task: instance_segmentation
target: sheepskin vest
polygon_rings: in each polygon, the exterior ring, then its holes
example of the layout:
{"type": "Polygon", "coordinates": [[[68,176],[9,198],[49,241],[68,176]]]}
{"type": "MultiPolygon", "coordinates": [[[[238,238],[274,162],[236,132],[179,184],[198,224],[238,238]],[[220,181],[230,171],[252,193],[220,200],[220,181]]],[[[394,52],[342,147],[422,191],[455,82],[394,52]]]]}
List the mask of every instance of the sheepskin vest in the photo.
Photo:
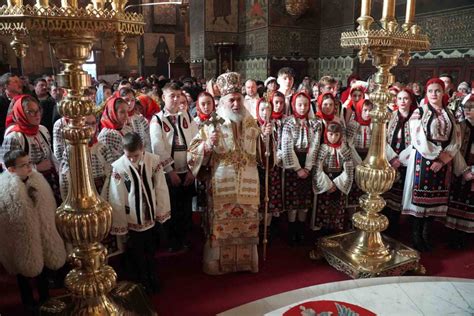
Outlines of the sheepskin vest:
{"type": "Polygon", "coordinates": [[[52,190],[46,180],[40,173],[33,171],[25,183],[19,177],[7,171],[0,175],[0,262],[10,274],[22,274],[27,277],[34,277],[40,274],[44,267],[56,270],[64,265],[66,257],[65,245],[56,228],[55,221],[56,205],[52,190]],[[33,200],[28,194],[28,190],[32,191],[33,200]]]}

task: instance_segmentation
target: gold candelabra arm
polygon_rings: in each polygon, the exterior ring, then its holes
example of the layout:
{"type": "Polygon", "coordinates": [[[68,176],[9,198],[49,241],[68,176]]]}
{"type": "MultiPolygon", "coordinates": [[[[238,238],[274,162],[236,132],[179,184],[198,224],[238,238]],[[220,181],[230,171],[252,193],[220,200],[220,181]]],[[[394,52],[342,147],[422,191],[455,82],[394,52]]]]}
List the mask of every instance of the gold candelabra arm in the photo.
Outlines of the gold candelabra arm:
{"type": "Polygon", "coordinates": [[[359,25],[358,30],[361,31],[366,31],[370,29],[370,25],[374,22],[374,20],[371,15],[371,10],[372,0],[362,0],[361,5],[361,15],[357,20],[357,21],[359,25]]]}

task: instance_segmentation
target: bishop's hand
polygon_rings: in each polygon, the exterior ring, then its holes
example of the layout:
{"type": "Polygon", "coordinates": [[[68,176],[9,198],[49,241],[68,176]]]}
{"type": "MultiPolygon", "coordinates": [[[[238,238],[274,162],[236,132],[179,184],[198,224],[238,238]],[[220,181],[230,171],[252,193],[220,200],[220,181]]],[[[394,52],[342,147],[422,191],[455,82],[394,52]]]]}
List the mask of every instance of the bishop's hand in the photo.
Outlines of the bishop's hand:
{"type": "Polygon", "coordinates": [[[217,146],[219,139],[218,134],[216,130],[213,130],[209,137],[210,144],[213,146],[217,146]]]}

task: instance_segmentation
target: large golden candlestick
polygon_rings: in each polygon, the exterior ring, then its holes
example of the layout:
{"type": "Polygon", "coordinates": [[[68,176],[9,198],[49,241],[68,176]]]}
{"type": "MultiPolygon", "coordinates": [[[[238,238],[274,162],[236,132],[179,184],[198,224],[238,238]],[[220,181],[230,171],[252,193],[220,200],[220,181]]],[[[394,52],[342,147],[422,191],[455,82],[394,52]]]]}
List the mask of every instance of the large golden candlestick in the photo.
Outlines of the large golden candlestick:
{"type": "MultiPolygon", "coordinates": [[[[361,24],[356,32],[344,32],[341,37],[341,43],[342,47],[361,49],[357,55],[362,63],[371,55],[373,65],[378,69],[375,75],[376,90],[370,94],[370,99],[374,104],[374,109],[370,112],[371,119],[372,137],[369,151],[365,160],[356,168],[355,179],[358,186],[366,193],[360,199],[359,203],[362,210],[354,215],[352,219],[356,230],[323,238],[318,243],[318,247],[328,262],[336,268],[355,278],[394,275],[400,275],[410,270],[422,270],[419,264],[419,253],[397,241],[380,234],[388,227],[388,218],[378,213],[385,207],[385,202],[381,195],[392,187],[396,172],[389,164],[385,156],[386,136],[386,124],[390,116],[387,109],[387,105],[391,97],[388,91],[389,86],[394,82],[394,77],[389,71],[396,66],[400,57],[407,66],[410,59],[410,51],[414,50],[421,51],[429,49],[429,41],[427,36],[420,33],[419,27],[415,25],[411,26],[407,32],[399,30],[394,17],[395,0],[384,0],[383,15],[382,21],[388,26],[378,30],[370,29],[361,24]]],[[[362,5],[361,15],[367,13],[366,7],[362,5]]],[[[368,5],[364,0],[363,4],[368,5]]]]}
{"type": "Polygon", "coordinates": [[[82,92],[91,82],[90,77],[81,67],[90,56],[93,44],[103,36],[116,37],[115,45],[116,55],[123,56],[126,46],[124,41],[126,36],[135,36],[142,35],[144,31],[143,16],[133,13],[124,13],[124,0],[112,0],[113,9],[95,5],[94,9],[78,7],[78,0],[61,0],[62,7],[50,6],[48,1],[38,0],[35,6],[23,6],[20,0],[10,0],[6,6],[0,7],[0,34],[13,36],[12,46],[19,58],[25,57],[28,46],[26,40],[29,37],[45,38],[52,46],[55,55],[64,66],[64,70],[57,76],[59,85],[65,88],[67,95],[59,105],[60,113],[69,121],[62,134],[68,143],[70,155],[69,160],[71,180],[67,197],[56,213],[56,224],[63,239],[72,245],[74,250],[68,255],[73,267],[66,277],[65,283],[70,295],[48,301],[41,309],[43,315],[120,315],[126,314],[149,315],[155,314],[140,288],[131,283],[123,283],[116,285],[116,272],[106,263],[107,251],[101,242],[109,232],[112,220],[112,210],[109,204],[99,197],[93,184],[90,154],[87,145],[92,135],[92,129],[85,124],[85,117],[95,113],[95,104],[88,99],[82,96],[82,92]]]}

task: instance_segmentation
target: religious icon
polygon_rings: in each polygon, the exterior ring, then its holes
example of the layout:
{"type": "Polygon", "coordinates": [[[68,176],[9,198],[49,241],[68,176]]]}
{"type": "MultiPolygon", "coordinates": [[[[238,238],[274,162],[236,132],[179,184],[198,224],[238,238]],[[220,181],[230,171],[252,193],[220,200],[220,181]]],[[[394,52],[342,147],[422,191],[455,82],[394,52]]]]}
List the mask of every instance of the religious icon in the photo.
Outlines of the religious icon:
{"type": "Polygon", "coordinates": [[[214,18],[211,24],[215,24],[217,20],[217,18],[222,17],[226,24],[229,24],[229,21],[227,20],[227,16],[231,15],[231,0],[214,0],[213,3],[213,8],[214,18]]]}
{"type": "Polygon", "coordinates": [[[168,77],[168,64],[170,56],[170,51],[166,40],[164,36],[160,36],[159,39],[158,43],[153,54],[153,57],[155,57],[157,61],[157,66],[156,73],[159,75],[163,75],[167,77],[168,77]]]}

